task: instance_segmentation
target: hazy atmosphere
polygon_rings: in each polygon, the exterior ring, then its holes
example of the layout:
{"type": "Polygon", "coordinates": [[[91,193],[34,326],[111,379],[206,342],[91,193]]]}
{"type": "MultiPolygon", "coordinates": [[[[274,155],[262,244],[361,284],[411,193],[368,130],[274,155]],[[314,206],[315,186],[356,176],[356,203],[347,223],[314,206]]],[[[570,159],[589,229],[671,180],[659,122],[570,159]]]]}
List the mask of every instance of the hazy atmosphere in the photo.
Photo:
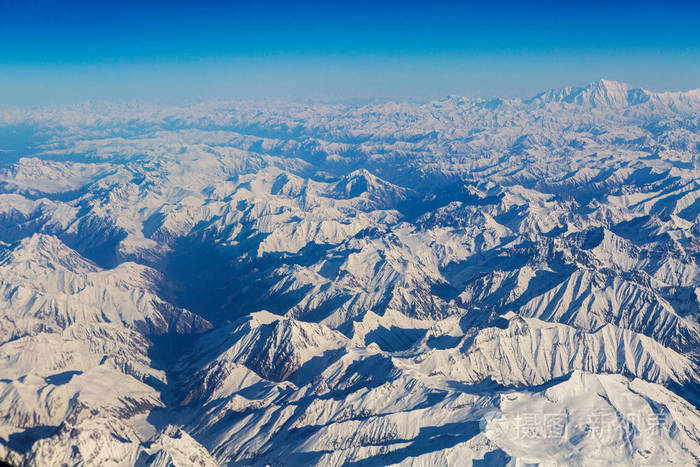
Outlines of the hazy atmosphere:
{"type": "Polygon", "coordinates": [[[700,81],[700,8],[695,1],[551,2],[329,2],[140,2],[24,1],[4,0],[0,26],[0,100],[6,104],[30,104],[80,102],[90,99],[139,99],[179,102],[210,98],[279,98],[337,100],[431,99],[455,94],[471,97],[529,97],[543,89],[586,84],[602,77],[658,91],[691,89],[700,81]]]}
{"type": "Polygon", "coordinates": [[[435,466],[700,466],[700,9],[697,2],[262,2],[0,1],[0,467],[435,466]]]}

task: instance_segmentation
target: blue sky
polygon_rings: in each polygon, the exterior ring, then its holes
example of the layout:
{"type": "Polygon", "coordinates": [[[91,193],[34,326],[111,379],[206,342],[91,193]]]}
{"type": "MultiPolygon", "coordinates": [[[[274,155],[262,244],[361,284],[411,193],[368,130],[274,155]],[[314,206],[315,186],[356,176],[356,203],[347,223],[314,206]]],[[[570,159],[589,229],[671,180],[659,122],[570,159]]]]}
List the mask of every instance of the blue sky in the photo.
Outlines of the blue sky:
{"type": "Polygon", "coordinates": [[[170,2],[0,0],[0,104],[29,104],[80,101],[96,99],[194,100],[212,98],[237,98],[284,97],[321,100],[424,99],[453,94],[472,96],[526,96],[546,88],[583,84],[604,76],[657,90],[700,88],[700,1],[647,2],[449,2],[437,0],[422,2],[254,2],[170,2]]]}

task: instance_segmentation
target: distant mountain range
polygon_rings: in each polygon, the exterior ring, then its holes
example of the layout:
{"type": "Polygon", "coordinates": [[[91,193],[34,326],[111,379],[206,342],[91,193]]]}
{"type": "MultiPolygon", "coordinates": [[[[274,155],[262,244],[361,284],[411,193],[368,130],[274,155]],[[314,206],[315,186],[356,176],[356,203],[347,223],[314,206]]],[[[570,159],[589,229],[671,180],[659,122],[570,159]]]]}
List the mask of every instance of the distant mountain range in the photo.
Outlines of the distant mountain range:
{"type": "Polygon", "coordinates": [[[469,99],[454,97],[423,103],[393,102],[352,106],[279,102],[215,102],[190,106],[106,103],[46,108],[0,110],[0,135],[23,135],[0,138],[0,459],[14,465],[484,465],[697,465],[700,457],[700,90],[657,93],[602,79],[585,87],[546,91],[530,99],[469,99]]]}

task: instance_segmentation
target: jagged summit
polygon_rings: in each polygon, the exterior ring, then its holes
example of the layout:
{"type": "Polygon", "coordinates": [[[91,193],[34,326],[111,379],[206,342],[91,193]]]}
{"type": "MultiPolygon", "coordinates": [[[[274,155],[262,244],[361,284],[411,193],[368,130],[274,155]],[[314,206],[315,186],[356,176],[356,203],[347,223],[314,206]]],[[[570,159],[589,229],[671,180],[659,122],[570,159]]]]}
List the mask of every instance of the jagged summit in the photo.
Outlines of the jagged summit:
{"type": "Polygon", "coordinates": [[[95,264],[82,257],[76,252],[68,247],[56,237],[49,235],[36,233],[4,248],[0,247],[0,266],[9,264],[20,265],[28,269],[39,267],[43,268],[60,269],[77,272],[94,272],[99,269],[95,264]]]}
{"type": "Polygon", "coordinates": [[[366,200],[368,205],[379,207],[393,207],[413,194],[411,190],[393,184],[375,175],[368,170],[363,168],[354,171],[344,176],[333,185],[330,195],[341,198],[346,199],[360,198],[366,200]]]}
{"type": "MultiPolygon", "coordinates": [[[[584,87],[575,88],[569,87],[542,92],[526,102],[531,103],[552,103],[557,102],[570,104],[585,105],[594,107],[605,106],[626,106],[630,104],[629,96],[631,92],[635,95],[646,95],[646,91],[639,89],[634,89],[627,83],[601,79],[584,87]]],[[[639,103],[637,99],[633,101],[639,103]]]]}
{"type": "Polygon", "coordinates": [[[537,95],[531,99],[524,101],[529,104],[562,103],[601,109],[610,108],[624,109],[645,104],[652,106],[657,110],[678,111],[688,112],[700,102],[700,90],[692,90],[677,92],[668,92],[656,93],[642,88],[634,87],[626,83],[603,79],[601,79],[586,86],[577,88],[569,87],[546,91],[537,95]]]}
{"type": "Polygon", "coordinates": [[[365,193],[372,194],[380,194],[384,192],[395,191],[403,191],[400,187],[391,184],[376,176],[366,169],[358,169],[339,179],[333,190],[339,195],[350,198],[360,196],[365,193]]]}
{"type": "Polygon", "coordinates": [[[102,270],[54,237],[42,234],[35,234],[20,241],[0,252],[0,320],[5,323],[0,338],[11,336],[16,337],[33,333],[40,329],[65,329],[75,324],[113,323],[118,321],[129,328],[140,328],[149,333],[162,334],[170,331],[185,333],[207,330],[210,326],[207,321],[187,311],[170,305],[157,296],[157,282],[159,275],[155,270],[135,263],[124,263],[111,270],[102,270]]]}

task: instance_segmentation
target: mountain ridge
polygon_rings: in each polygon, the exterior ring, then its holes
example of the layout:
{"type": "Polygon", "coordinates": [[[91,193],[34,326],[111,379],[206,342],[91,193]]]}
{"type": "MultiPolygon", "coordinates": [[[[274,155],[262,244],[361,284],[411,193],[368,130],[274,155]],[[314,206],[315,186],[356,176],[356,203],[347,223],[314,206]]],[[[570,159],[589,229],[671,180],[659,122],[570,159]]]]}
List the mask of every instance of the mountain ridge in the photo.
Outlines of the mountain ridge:
{"type": "Polygon", "coordinates": [[[26,125],[43,139],[0,168],[0,459],[20,466],[67,465],[461,465],[470,461],[491,465],[694,464],[699,463],[700,263],[700,91],[656,93],[607,79],[584,86],[545,91],[530,99],[465,99],[349,105],[259,101],[202,103],[188,106],[98,104],[40,109],[0,109],[0,128],[26,125]]]}

